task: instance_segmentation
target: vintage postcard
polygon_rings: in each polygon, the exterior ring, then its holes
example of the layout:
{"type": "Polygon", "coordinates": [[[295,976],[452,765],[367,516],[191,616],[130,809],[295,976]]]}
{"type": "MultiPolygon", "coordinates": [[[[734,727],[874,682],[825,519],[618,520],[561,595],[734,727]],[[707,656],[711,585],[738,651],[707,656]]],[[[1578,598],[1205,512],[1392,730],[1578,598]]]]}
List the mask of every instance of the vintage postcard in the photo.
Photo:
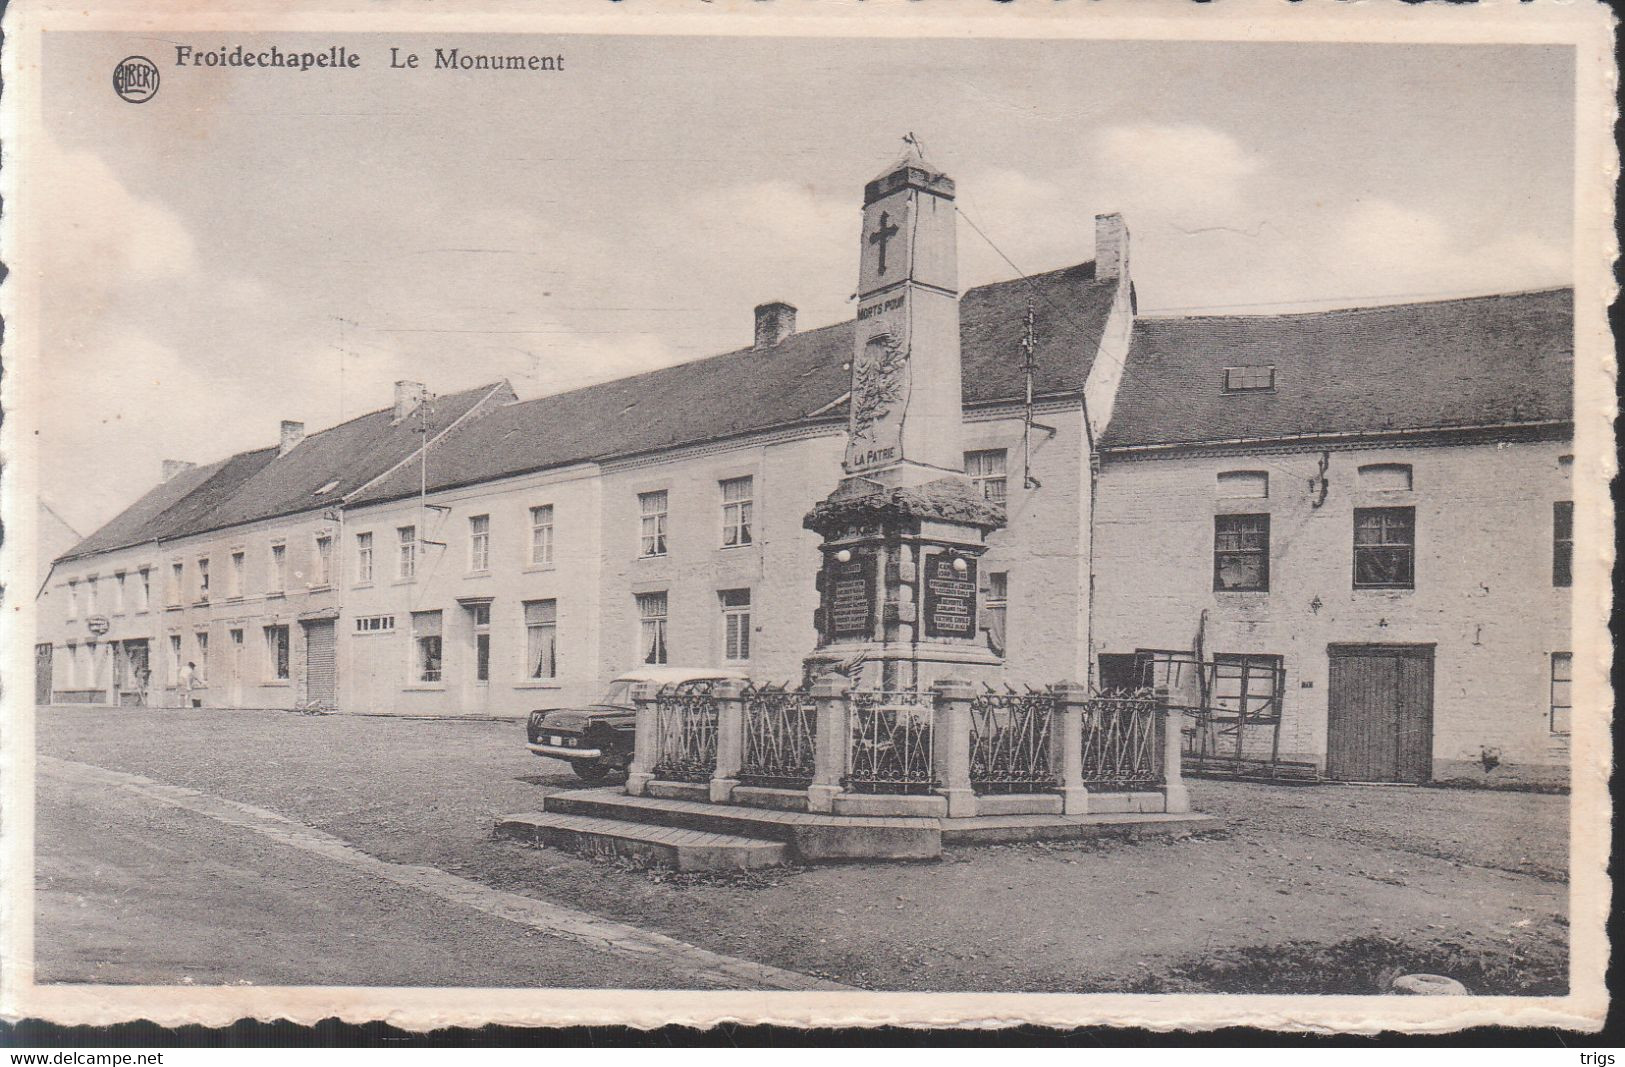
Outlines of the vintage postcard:
{"type": "Polygon", "coordinates": [[[408,1027],[513,1023],[1055,1024],[1440,1031],[1487,1023],[1598,1028],[1606,1008],[1612,420],[1612,17],[1596,5],[795,3],[484,5],[70,5],[34,0],[6,12],[4,60],[4,938],[0,1012],[67,1022],[382,1019],[408,1027]]]}

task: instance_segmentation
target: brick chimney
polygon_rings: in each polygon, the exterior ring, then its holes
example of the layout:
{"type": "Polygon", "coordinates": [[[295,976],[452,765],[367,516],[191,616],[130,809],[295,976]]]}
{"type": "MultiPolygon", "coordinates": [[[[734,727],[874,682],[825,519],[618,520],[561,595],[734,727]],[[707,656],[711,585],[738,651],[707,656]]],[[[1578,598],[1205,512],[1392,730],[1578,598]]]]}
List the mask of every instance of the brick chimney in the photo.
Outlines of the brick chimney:
{"type": "Polygon", "coordinates": [[[280,424],[280,435],[279,456],[285,455],[295,447],[305,438],[305,424],[299,421],[282,420],[280,424]]]}
{"type": "Polygon", "coordinates": [[[419,382],[401,380],[394,383],[394,396],[393,421],[399,422],[407,417],[424,401],[426,393],[424,385],[419,382]]]}
{"type": "Polygon", "coordinates": [[[1120,212],[1095,215],[1095,276],[1097,280],[1124,279],[1129,275],[1129,233],[1125,222],[1120,212]]]}
{"type": "Polygon", "coordinates": [[[797,309],[781,300],[756,306],[755,314],[754,348],[759,349],[773,347],[795,333],[797,309]]]}
{"type": "Polygon", "coordinates": [[[170,459],[164,459],[161,465],[161,481],[165,483],[184,471],[196,468],[196,464],[189,461],[170,459]]]}

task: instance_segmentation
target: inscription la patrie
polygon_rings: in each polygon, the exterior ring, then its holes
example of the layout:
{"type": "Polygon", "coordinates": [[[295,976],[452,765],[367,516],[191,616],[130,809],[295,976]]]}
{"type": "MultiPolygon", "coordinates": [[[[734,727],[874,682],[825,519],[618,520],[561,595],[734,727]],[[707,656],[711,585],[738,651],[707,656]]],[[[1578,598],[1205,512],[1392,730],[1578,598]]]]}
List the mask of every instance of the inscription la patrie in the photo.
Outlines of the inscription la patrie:
{"type": "Polygon", "coordinates": [[[924,571],[924,589],[923,602],[926,636],[974,638],[976,631],[976,560],[949,551],[928,556],[924,571]],[[964,571],[956,569],[955,560],[963,560],[964,571]]]}
{"type": "Polygon", "coordinates": [[[829,603],[829,627],[833,637],[873,637],[874,579],[871,555],[859,554],[845,562],[831,558],[828,575],[829,603]]]}

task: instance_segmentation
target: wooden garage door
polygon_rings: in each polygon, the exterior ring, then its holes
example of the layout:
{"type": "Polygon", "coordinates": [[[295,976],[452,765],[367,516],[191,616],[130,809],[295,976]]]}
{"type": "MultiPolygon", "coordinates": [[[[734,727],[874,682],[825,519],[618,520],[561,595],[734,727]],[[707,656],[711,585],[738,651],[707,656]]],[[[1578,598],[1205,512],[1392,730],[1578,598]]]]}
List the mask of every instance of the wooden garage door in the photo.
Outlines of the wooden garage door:
{"type": "Polygon", "coordinates": [[[1386,782],[1426,782],[1431,776],[1433,646],[1335,645],[1329,647],[1327,776],[1335,780],[1386,782]]]}
{"type": "Polygon", "coordinates": [[[336,660],[335,623],[331,620],[304,622],[306,657],[305,683],[307,701],[319,702],[325,707],[333,707],[336,696],[336,660]]]}

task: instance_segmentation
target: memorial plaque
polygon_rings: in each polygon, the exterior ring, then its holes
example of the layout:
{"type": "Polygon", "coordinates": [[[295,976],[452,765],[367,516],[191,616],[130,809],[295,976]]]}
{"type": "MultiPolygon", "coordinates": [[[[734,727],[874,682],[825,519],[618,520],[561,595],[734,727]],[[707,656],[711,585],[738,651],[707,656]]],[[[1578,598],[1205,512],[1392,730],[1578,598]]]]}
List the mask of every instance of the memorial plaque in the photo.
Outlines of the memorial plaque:
{"type": "Polygon", "coordinates": [[[948,637],[971,638],[976,635],[976,560],[953,552],[943,552],[927,556],[924,569],[923,594],[925,633],[927,637],[948,637]],[[964,570],[955,568],[955,560],[963,560],[964,570]]]}
{"type": "Polygon", "coordinates": [[[863,554],[844,562],[831,558],[826,585],[829,606],[828,623],[831,637],[873,637],[874,591],[874,578],[871,555],[863,554]]]}

